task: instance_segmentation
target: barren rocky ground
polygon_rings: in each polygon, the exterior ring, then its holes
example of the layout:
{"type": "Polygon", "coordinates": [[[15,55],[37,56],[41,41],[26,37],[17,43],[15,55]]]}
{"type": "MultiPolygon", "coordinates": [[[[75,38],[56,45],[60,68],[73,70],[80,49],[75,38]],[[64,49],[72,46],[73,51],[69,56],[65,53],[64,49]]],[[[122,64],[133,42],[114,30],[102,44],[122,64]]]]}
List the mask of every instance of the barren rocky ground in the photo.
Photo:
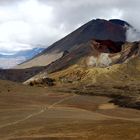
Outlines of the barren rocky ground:
{"type": "Polygon", "coordinates": [[[0,139],[3,140],[94,140],[140,140],[140,133],[139,135],[140,128],[140,112],[139,110],[124,108],[119,107],[110,102],[111,98],[106,97],[94,96],[86,95],[88,96],[79,95],[72,93],[67,93],[53,92],[47,89],[25,86],[17,84],[11,82],[1,81],[0,92],[0,139]]]}

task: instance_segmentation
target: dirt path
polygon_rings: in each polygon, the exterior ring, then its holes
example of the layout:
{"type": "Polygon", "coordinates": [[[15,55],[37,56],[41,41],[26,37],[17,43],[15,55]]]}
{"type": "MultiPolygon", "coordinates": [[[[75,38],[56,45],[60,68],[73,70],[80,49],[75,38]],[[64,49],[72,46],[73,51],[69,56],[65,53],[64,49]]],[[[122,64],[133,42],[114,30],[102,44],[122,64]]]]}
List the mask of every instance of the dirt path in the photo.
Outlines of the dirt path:
{"type": "MultiPolygon", "coordinates": [[[[69,138],[69,140],[74,140],[81,136],[85,138],[90,131],[91,136],[98,131],[98,129],[104,128],[107,134],[111,132],[114,128],[114,132],[117,136],[118,127],[122,127],[122,135],[124,135],[123,130],[132,126],[140,123],[140,119],[137,115],[131,116],[132,118],[127,117],[127,115],[122,113],[123,110],[120,110],[120,108],[113,105],[109,103],[109,98],[88,96],[83,96],[74,94],[58,94],[52,93],[54,94],[47,94],[47,96],[43,97],[45,100],[44,104],[37,104],[39,102],[35,102],[40,108],[36,108],[35,112],[29,113],[23,116],[19,114],[21,119],[17,119],[14,121],[0,125],[1,134],[2,140],[16,140],[20,139],[27,140],[35,140],[46,139],[50,140],[54,138],[55,140],[65,139],[69,138]],[[112,110],[116,113],[120,111],[123,115],[121,116],[112,114],[112,110]],[[107,128],[108,121],[111,125],[107,128]],[[103,114],[107,112],[106,111],[110,112],[107,114],[103,114]],[[130,124],[128,126],[124,126],[128,124],[126,123],[130,124]]],[[[129,110],[127,114],[133,114],[133,112],[138,113],[134,110],[129,110]]],[[[136,129],[137,131],[140,127],[136,125],[136,129]]],[[[133,134],[133,130],[129,132],[133,134]]],[[[2,118],[4,116],[4,115],[0,117],[2,118]]],[[[8,112],[10,111],[5,111],[8,112]]]]}
{"type": "MultiPolygon", "coordinates": [[[[42,106],[42,109],[35,113],[33,113],[29,115],[24,118],[13,122],[7,123],[3,125],[0,125],[0,128],[3,128],[9,126],[15,125],[19,123],[23,122],[33,117],[40,115],[46,111],[49,110],[55,106],[63,102],[75,97],[76,96],[78,95],[72,95],[74,96],[65,97],[65,98],[58,101],[48,106],[46,105],[47,106],[42,106]]],[[[93,112],[92,111],[93,115],[94,115],[102,117],[106,119],[115,119],[127,121],[140,121],[140,118],[130,118],[118,117],[107,115],[100,113],[99,113],[95,111],[96,112],[93,112]]],[[[87,112],[91,112],[85,109],[78,108],[76,109],[82,110],[86,112],[87,111],[87,112]]],[[[66,109],[67,109],[67,107],[63,107],[66,109]]]]}
{"type": "Polygon", "coordinates": [[[49,106],[43,106],[41,110],[39,112],[33,113],[29,115],[22,119],[12,122],[2,125],[0,125],[0,128],[4,128],[5,127],[14,125],[25,121],[31,118],[39,115],[43,113],[47,110],[51,109],[52,108],[56,105],[62,103],[62,102],[75,97],[77,95],[72,95],[74,96],[67,97],[58,101],[54,103],[49,106]]]}

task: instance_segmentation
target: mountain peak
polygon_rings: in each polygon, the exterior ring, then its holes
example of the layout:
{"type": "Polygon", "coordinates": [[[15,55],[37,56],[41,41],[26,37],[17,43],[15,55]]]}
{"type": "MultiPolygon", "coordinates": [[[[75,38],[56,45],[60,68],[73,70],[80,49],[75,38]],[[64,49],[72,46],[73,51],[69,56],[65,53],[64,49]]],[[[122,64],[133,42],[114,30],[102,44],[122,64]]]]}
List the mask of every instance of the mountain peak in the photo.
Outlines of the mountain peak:
{"type": "Polygon", "coordinates": [[[123,20],[119,19],[111,19],[108,21],[118,25],[125,26],[132,27],[129,23],[123,20]]]}
{"type": "MultiPolygon", "coordinates": [[[[95,39],[96,40],[109,40],[115,42],[124,42],[126,41],[126,37],[127,29],[129,28],[125,28],[125,25],[130,26],[128,22],[118,19],[113,19],[109,20],[101,19],[93,19],[76,30],[66,36],[60,40],[56,42],[43,51],[40,55],[36,56],[35,59],[33,59],[22,64],[16,67],[19,68],[25,68],[37,66],[45,66],[62,57],[64,53],[64,51],[66,51],[70,52],[77,48],[80,44],[84,44],[91,40],[95,39]],[[41,62],[39,61],[42,60],[41,62]]],[[[107,42],[101,42],[104,43],[109,43],[107,42]]]]}

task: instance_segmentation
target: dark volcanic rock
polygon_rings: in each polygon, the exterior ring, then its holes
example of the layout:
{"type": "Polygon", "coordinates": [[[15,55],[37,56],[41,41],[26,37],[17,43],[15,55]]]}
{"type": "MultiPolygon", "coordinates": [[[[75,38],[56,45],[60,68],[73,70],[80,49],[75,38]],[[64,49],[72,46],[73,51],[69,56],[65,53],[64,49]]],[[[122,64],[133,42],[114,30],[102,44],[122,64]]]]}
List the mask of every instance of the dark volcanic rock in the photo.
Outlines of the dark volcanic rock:
{"type": "Polygon", "coordinates": [[[116,53],[121,51],[123,42],[114,42],[110,40],[95,40],[95,45],[96,43],[95,48],[99,51],[105,53],[116,53]]]}
{"type": "MultiPolygon", "coordinates": [[[[33,58],[33,59],[22,64],[17,67],[18,68],[25,68],[39,66],[44,66],[49,64],[60,58],[66,50],[70,53],[72,51],[77,48],[80,44],[84,44],[93,39],[98,40],[108,40],[116,42],[125,42],[126,40],[126,32],[128,28],[129,24],[127,22],[120,20],[112,20],[96,19],[97,20],[92,20],[82,26],[65,37],[60,40],[56,42],[46,49],[41,53],[37,56],[33,58]],[[40,62],[41,59],[46,60],[45,62],[40,62]],[[49,57],[50,54],[52,58],[49,57]],[[125,26],[126,25],[128,26],[125,26]],[[41,58],[42,57],[44,58],[41,58]]],[[[114,51],[114,48],[109,48],[113,51],[114,51]]],[[[116,50],[115,50],[116,52],[118,51],[116,50]]]]}
{"type": "Polygon", "coordinates": [[[130,24],[125,21],[118,19],[110,19],[112,20],[108,20],[111,22],[118,25],[123,26],[125,27],[127,24],[128,27],[132,27],[130,24]]]}
{"type": "MultiPolygon", "coordinates": [[[[114,23],[118,20],[113,20],[109,21],[101,19],[95,19],[97,20],[92,20],[86,24],[82,26],[73,32],[57,42],[52,45],[48,48],[42,52],[42,54],[51,50],[51,51],[55,49],[62,51],[71,49],[76,45],[87,42],[88,41],[92,39],[105,40],[110,40],[118,42],[125,42],[126,40],[126,30],[127,30],[123,24],[118,24],[114,23]],[[124,26],[121,26],[122,25],[124,26]]],[[[124,23],[126,23],[125,20],[124,23]]]]}

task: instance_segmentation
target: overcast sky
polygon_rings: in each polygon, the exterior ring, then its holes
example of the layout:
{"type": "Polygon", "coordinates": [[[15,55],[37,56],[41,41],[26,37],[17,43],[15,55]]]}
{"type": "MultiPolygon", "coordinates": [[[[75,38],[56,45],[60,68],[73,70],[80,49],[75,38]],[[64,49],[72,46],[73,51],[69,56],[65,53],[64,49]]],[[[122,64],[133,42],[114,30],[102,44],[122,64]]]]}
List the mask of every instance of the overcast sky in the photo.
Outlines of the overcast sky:
{"type": "Polygon", "coordinates": [[[0,0],[0,53],[12,53],[19,50],[28,49],[34,47],[38,44],[48,46],[59,39],[72,31],[81,25],[87,22],[92,19],[101,18],[106,19],[117,18],[125,20],[131,24],[136,28],[140,30],[140,0],[0,0]]]}

